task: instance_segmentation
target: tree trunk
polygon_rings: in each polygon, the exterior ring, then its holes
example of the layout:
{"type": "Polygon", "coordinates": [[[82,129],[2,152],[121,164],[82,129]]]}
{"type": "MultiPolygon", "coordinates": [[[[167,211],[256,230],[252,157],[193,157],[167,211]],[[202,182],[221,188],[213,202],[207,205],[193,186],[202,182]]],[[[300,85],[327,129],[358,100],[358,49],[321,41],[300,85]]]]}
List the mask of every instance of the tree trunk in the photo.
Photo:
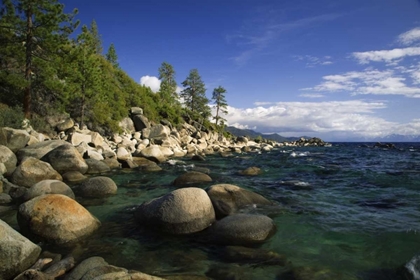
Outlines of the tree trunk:
{"type": "Polygon", "coordinates": [[[26,34],[26,53],[25,76],[25,80],[27,81],[27,85],[25,89],[24,98],[24,112],[25,118],[30,119],[31,117],[31,108],[32,90],[31,85],[32,65],[32,61],[33,27],[33,23],[32,19],[33,13],[30,5],[26,11],[27,23],[26,29],[27,27],[26,34]]]}

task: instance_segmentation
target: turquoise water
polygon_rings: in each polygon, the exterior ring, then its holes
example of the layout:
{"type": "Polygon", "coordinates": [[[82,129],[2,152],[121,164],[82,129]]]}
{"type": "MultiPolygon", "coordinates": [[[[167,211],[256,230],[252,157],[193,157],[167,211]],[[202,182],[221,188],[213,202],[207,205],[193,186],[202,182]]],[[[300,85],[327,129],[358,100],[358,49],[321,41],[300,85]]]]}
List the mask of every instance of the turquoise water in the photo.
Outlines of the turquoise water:
{"type": "MultiPolygon", "coordinates": [[[[199,162],[183,159],[184,164],[178,165],[162,164],[163,171],[157,172],[148,172],[133,170],[122,170],[107,175],[115,180],[119,188],[117,196],[99,200],[80,200],[103,224],[101,230],[76,248],[65,248],[82,258],[98,255],[104,257],[111,264],[160,276],[179,275],[207,275],[217,279],[229,279],[229,273],[234,274],[237,279],[294,279],[288,271],[292,270],[311,275],[301,279],[401,279],[396,272],[399,268],[420,252],[420,143],[396,143],[396,150],[373,149],[354,143],[337,143],[330,147],[279,148],[268,153],[238,154],[230,158],[223,158],[217,155],[207,157],[205,162],[199,162]],[[230,183],[259,193],[276,203],[270,207],[245,209],[244,212],[259,213],[267,215],[275,221],[277,228],[276,235],[259,247],[284,256],[290,262],[285,266],[261,263],[227,262],[222,253],[223,247],[213,244],[207,244],[201,233],[188,236],[167,236],[147,230],[147,226],[138,225],[132,217],[136,205],[167,193],[175,189],[171,182],[183,172],[197,168],[209,168],[213,183],[230,183]],[[264,173],[256,177],[239,176],[237,172],[251,166],[260,167],[264,173]]],[[[211,184],[197,186],[204,188],[211,184]]]]}

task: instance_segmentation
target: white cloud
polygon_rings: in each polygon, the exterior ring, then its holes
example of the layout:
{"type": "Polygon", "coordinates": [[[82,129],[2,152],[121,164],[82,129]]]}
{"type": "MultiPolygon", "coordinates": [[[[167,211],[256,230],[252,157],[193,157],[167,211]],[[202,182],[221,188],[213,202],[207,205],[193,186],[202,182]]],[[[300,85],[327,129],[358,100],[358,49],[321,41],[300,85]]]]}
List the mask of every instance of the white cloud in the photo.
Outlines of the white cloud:
{"type": "Polygon", "coordinates": [[[302,97],[311,98],[322,98],[326,96],[322,94],[301,94],[298,96],[302,97]]]}
{"type": "Polygon", "coordinates": [[[298,61],[300,61],[305,62],[306,66],[306,67],[310,68],[314,67],[318,65],[329,65],[333,64],[331,56],[318,57],[309,55],[294,55],[296,56],[292,56],[298,61]]]}
{"type": "Polygon", "coordinates": [[[409,45],[415,42],[420,40],[420,27],[416,27],[398,36],[398,37],[397,41],[404,45],[409,45]]]}
{"type": "Polygon", "coordinates": [[[229,124],[235,124],[236,127],[258,127],[259,131],[266,132],[278,132],[283,135],[292,135],[297,136],[307,134],[331,137],[334,135],[347,135],[347,137],[378,137],[387,135],[392,133],[411,134],[420,134],[420,123],[418,120],[408,124],[399,124],[395,122],[391,122],[375,116],[376,111],[387,108],[386,102],[368,102],[361,100],[353,100],[350,101],[308,102],[281,102],[265,107],[260,106],[244,109],[240,108],[228,107],[229,112],[226,118],[229,124]]]}
{"type": "Polygon", "coordinates": [[[140,84],[145,86],[150,87],[150,89],[154,92],[158,92],[160,88],[161,81],[156,77],[154,76],[150,76],[146,75],[146,76],[141,77],[140,82],[140,84]]]}
{"type": "Polygon", "coordinates": [[[305,88],[301,90],[310,90],[320,92],[338,92],[347,91],[354,95],[361,94],[388,95],[401,95],[413,98],[420,98],[420,87],[413,86],[416,84],[420,82],[420,69],[401,70],[406,68],[387,69],[382,71],[369,68],[359,72],[355,71],[349,72],[339,75],[329,75],[323,77],[323,82],[312,88],[305,88]],[[407,85],[407,78],[403,77],[403,73],[410,72],[413,85],[407,85]]]}
{"type": "Polygon", "coordinates": [[[370,51],[364,52],[355,52],[351,55],[358,60],[360,64],[367,64],[371,62],[371,61],[376,62],[384,62],[391,63],[396,61],[405,57],[416,56],[420,56],[420,47],[411,47],[407,48],[398,48],[391,50],[370,51]]]}

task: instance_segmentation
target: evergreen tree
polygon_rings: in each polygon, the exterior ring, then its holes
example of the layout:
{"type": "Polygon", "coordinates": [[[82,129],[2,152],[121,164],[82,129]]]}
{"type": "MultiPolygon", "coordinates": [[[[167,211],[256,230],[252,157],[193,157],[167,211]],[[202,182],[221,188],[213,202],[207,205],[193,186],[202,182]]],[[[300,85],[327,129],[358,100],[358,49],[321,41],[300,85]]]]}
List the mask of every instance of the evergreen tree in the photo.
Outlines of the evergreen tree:
{"type": "Polygon", "coordinates": [[[98,31],[98,27],[96,21],[94,20],[92,20],[89,30],[91,34],[92,38],[92,43],[95,49],[95,53],[98,54],[102,54],[103,50],[101,37],[98,31]]]}
{"type": "Polygon", "coordinates": [[[175,70],[174,70],[172,65],[166,62],[163,62],[161,66],[158,71],[159,71],[159,78],[161,81],[160,90],[159,92],[161,99],[171,104],[178,102],[178,94],[176,93],[176,89],[177,85],[175,79],[175,70]]]}
{"type": "MultiPolygon", "coordinates": [[[[24,86],[23,103],[25,117],[30,118],[32,110],[31,103],[39,103],[40,100],[33,100],[34,94],[40,96],[46,92],[50,92],[60,86],[60,81],[56,78],[56,57],[62,55],[62,45],[67,43],[68,36],[73,30],[77,24],[72,22],[73,16],[77,13],[76,9],[72,14],[64,14],[64,5],[60,4],[57,0],[3,0],[1,18],[1,22],[6,22],[6,24],[0,26],[0,32],[3,38],[7,37],[6,43],[10,47],[5,52],[11,52],[15,55],[7,59],[19,65],[16,69],[24,69],[23,73],[19,73],[25,80],[24,86]]],[[[16,81],[13,74],[10,76],[2,71],[3,79],[7,82],[16,81]]]]}
{"type": "Polygon", "coordinates": [[[210,108],[208,105],[209,101],[205,95],[205,85],[201,79],[197,69],[192,69],[189,74],[189,75],[186,79],[182,84],[185,89],[181,92],[181,96],[184,100],[185,106],[191,111],[193,115],[200,114],[204,119],[208,118],[211,114],[210,108]]]}
{"type": "Polygon", "coordinates": [[[86,111],[90,112],[97,99],[101,92],[101,71],[99,57],[100,57],[97,53],[95,38],[87,26],[82,26],[82,33],[77,37],[71,58],[72,68],[72,72],[67,80],[69,91],[68,101],[69,103],[68,109],[73,117],[80,121],[80,127],[84,126],[86,111]]]}
{"type": "Polygon", "coordinates": [[[115,47],[113,43],[112,42],[108,50],[108,51],[105,56],[108,61],[114,66],[112,67],[119,68],[118,59],[118,58],[115,47]]]}
{"type": "Polygon", "coordinates": [[[226,114],[228,113],[227,108],[227,103],[225,97],[226,89],[224,89],[224,88],[220,86],[214,89],[212,98],[214,101],[216,108],[216,114],[214,118],[216,121],[216,126],[218,125],[218,121],[220,120],[222,125],[225,123],[226,119],[222,118],[219,114],[226,114]]]}

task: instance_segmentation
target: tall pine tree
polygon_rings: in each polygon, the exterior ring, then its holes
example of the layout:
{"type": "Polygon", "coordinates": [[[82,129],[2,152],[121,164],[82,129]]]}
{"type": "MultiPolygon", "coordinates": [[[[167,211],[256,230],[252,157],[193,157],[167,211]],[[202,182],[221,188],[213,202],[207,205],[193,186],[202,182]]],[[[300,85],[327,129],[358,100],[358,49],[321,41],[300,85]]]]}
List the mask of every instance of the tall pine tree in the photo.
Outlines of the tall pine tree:
{"type": "Polygon", "coordinates": [[[192,69],[189,74],[189,75],[186,79],[182,84],[184,86],[184,90],[182,91],[180,96],[184,99],[184,103],[186,107],[190,110],[193,115],[199,115],[206,119],[211,115],[210,107],[208,105],[209,100],[207,98],[205,94],[206,90],[205,85],[200,76],[197,69],[192,69]]]}
{"type": "Polygon", "coordinates": [[[176,92],[177,85],[175,79],[175,71],[172,65],[166,62],[163,62],[161,66],[158,71],[159,71],[159,78],[161,81],[160,90],[159,92],[161,100],[163,100],[166,102],[170,103],[171,105],[177,102],[178,100],[178,95],[176,92]]]}
{"type": "MultiPolygon", "coordinates": [[[[64,14],[64,5],[55,0],[3,0],[2,8],[1,21],[5,21],[6,25],[1,24],[1,33],[5,32],[9,50],[14,49],[14,60],[23,71],[22,75],[25,81],[24,85],[23,104],[25,117],[30,119],[32,110],[31,105],[39,103],[42,100],[33,99],[34,94],[39,97],[46,92],[50,92],[56,90],[60,85],[60,81],[54,78],[56,75],[56,57],[62,55],[62,46],[67,43],[69,34],[73,31],[77,24],[72,22],[77,10],[70,14],[64,14]]],[[[12,81],[16,79],[10,77],[4,77],[6,81],[12,81]]]]}
{"type": "Polygon", "coordinates": [[[212,98],[216,107],[216,114],[214,117],[216,125],[217,127],[219,120],[223,123],[227,120],[220,116],[220,114],[226,114],[228,113],[227,108],[227,104],[225,96],[226,91],[227,90],[220,86],[214,89],[212,98]]]}

